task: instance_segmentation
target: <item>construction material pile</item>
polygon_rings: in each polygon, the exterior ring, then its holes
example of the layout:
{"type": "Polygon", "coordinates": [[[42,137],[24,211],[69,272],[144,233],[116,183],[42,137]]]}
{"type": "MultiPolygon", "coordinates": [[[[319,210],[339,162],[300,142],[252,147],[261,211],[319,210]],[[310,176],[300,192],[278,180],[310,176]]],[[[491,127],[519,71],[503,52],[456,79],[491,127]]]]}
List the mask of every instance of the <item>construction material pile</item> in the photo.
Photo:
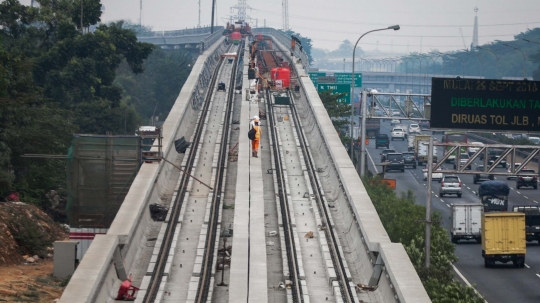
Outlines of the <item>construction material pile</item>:
{"type": "Polygon", "coordinates": [[[41,259],[48,258],[53,254],[51,250],[54,241],[69,238],[65,229],[56,223],[45,213],[35,206],[20,202],[8,202],[6,203],[0,203],[0,266],[12,265],[24,262],[23,256],[37,256],[41,259]]]}

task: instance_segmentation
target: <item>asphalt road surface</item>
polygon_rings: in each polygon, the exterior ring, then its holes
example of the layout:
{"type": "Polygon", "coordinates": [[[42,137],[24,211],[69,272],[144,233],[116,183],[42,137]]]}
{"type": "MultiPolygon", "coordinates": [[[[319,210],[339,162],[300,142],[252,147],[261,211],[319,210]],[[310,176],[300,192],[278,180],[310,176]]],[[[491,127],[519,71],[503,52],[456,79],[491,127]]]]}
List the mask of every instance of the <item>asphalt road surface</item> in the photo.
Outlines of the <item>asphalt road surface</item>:
{"type": "MultiPolygon", "coordinates": [[[[456,253],[459,259],[454,265],[460,274],[465,277],[464,283],[473,284],[489,303],[526,302],[540,302],[540,244],[536,241],[528,242],[524,268],[514,268],[511,262],[506,264],[498,263],[495,268],[485,268],[481,252],[481,245],[473,241],[460,241],[456,246],[456,253]]],[[[473,175],[461,174],[459,176],[463,184],[461,199],[454,195],[439,197],[439,191],[440,185],[437,180],[432,182],[432,210],[442,212],[442,223],[447,230],[451,229],[450,214],[450,203],[476,203],[480,201],[476,194],[479,185],[473,183],[473,175]]],[[[414,191],[417,203],[425,206],[427,198],[427,181],[424,181],[422,169],[426,167],[418,165],[416,169],[406,168],[404,173],[393,171],[386,173],[385,178],[396,179],[397,186],[396,193],[405,192],[410,189],[414,191]]],[[[515,187],[515,180],[507,180],[505,176],[496,176],[497,179],[507,182],[511,189],[509,200],[509,210],[514,205],[538,205],[540,201],[540,191],[532,188],[522,188],[518,190],[515,187]]],[[[367,146],[369,168],[373,173],[375,164],[380,163],[380,153],[383,148],[375,149],[374,143],[367,146]]],[[[390,147],[398,152],[407,152],[407,141],[394,140],[390,142],[390,147]]],[[[381,122],[381,133],[386,133],[390,136],[391,126],[389,120],[381,122]]],[[[442,148],[438,148],[438,156],[442,158],[442,148]]],[[[446,164],[445,168],[452,169],[454,164],[446,164]]],[[[440,141],[442,135],[436,133],[435,137],[440,141]]],[[[404,125],[415,123],[402,120],[404,125]]],[[[507,171],[503,167],[495,169],[499,171],[507,171]]],[[[479,162],[473,164],[473,169],[478,165],[483,164],[479,162]]],[[[377,170],[381,172],[381,166],[375,166],[377,170]]],[[[430,130],[422,132],[426,134],[431,134],[430,130]]]]}

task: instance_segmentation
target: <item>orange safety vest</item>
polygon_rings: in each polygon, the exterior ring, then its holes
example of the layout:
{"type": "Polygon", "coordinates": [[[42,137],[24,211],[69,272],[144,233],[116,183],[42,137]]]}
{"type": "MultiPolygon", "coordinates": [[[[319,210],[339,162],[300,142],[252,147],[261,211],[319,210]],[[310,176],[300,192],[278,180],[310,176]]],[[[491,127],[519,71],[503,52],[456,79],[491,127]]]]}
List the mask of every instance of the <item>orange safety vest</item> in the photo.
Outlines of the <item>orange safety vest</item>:
{"type": "Polygon", "coordinates": [[[255,140],[259,140],[262,132],[260,126],[254,126],[252,127],[256,130],[255,139],[255,140]]]}

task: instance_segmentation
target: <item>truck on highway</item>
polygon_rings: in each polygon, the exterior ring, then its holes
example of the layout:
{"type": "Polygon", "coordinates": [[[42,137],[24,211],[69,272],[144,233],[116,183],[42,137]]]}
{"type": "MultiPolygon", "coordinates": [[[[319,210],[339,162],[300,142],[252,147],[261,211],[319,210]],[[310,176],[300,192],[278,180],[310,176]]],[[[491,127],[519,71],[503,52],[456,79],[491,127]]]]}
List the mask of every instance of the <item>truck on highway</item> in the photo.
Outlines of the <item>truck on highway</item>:
{"type": "Polygon", "coordinates": [[[513,205],[513,212],[520,212],[525,214],[525,223],[526,241],[528,242],[536,240],[540,242],[540,206],[530,205],[513,205]]]}
{"type": "MultiPolygon", "coordinates": [[[[418,165],[426,164],[428,159],[428,153],[429,141],[431,136],[429,135],[415,135],[414,144],[414,146],[415,156],[418,162],[418,165]]],[[[436,148],[434,145],[433,150],[433,162],[437,161],[437,155],[436,148]]]]}
{"type": "Polygon", "coordinates": [[[365,123],[366,127],[366,136],[369,138],[375,138],[380,132],[380,119],[367,118],[365,123]]]}
{"type": "Polygon", "coordinates": [[[489,180],[481,183],[478,190],[478,195],[482,204],[484,205],[484,212],[506,212],[508,209],[508,197],[510,190],[509,186],[505,182],[498,180],[489,180]]]}
{"type": "Polygon", "coordinates": [[[512,261],[516,268],[524,268],[526,251],[525,226],[525,214],[518,212],[498,212],[496,213],[484,213],[482,216],[482,226],[481,230],[482,236],[482,255],[485,267],[489,268],[494,266],[496,261],[504,263],[512,261]]]}
{"type": "Polygon", "coordinates": [[[457,244],[459,240],[476,240],[477,243],[481,243],[481,225],[483,205],[480,203],[462,203],[458,204],[451,204],[451,217],[452,227],[450,233],[452,242],[457,244]]]}

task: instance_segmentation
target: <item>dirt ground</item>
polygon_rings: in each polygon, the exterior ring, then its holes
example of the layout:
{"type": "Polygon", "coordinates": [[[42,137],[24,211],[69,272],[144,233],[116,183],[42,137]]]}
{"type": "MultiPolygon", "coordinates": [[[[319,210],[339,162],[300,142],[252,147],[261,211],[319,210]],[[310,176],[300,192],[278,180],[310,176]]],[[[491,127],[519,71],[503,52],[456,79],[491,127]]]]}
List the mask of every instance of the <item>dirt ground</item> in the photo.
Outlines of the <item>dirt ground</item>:
{"type": "Polygon", "coordinates": [[[52,303],[61,296],[66,281],[52,277],[53,267],[53,263],[52,259],[46,259],[37,263],[29,264],[24,264],[9,266],[0,266],[0,302],[35,302],[52,303]]]}
{"type": "Polygon", "coordinates": [[[68,237],[68,233],[42,211],[34,206],[20,202],[12,203],[0,203],[0,302],[40,302],[51,303],[60,297],[67,280],[52,278],[53,268],[53,251],[52,247],[55,240],[62,240],[68,237]]]}

